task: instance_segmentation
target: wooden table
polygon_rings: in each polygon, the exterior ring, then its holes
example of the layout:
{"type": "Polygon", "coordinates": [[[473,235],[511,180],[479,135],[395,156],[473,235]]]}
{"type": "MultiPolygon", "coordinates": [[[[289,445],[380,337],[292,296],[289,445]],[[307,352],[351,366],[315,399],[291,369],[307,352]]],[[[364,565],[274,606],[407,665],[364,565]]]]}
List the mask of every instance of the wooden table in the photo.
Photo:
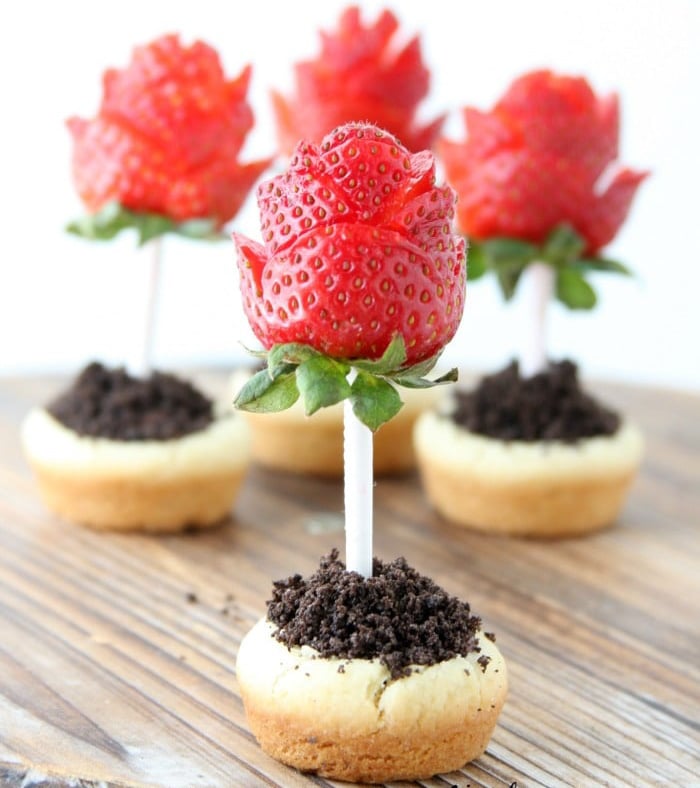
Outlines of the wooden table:
{"type": "MultiPolygon", "coordinates": [[[[229,522],[209,532],[169,537],[102,535],[58,521],[43,509],[21,456],[17,426],[31,403],[44,402],[56,388],[56,380],[0,380],[0,785],[52,785],[206,786],[329,785],[325,780],[296,773],[264,756],[247,730],[233,665],[241,636],[263,612],[273,578],[312,571],[320,556],[342,542],[343,534],[333,528],[342,510],[341,484],[252,470],[229,522]]],[[[376,552],[387,559],[403,553],[413,565],[468,601],[494,632],[510,666],[511,691],[487,754],[461,771],[421,783],[426,786],[692,785],[699,784],[700,640],[700,398],[662,390],[596,386],[596,390],[639,422],[649,439],[646,459],[621,521],[613,529],[586,539],[546,542],[490,538],[449,525],[428,509],[416,477],[378,481],[376,488],[376,552]]]]}

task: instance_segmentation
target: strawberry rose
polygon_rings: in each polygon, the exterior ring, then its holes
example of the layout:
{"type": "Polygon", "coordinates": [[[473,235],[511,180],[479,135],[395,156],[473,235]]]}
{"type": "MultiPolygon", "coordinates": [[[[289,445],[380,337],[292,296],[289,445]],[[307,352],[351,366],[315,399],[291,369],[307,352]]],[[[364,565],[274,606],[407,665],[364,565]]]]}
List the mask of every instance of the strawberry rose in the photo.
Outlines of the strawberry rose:
{"type": "Polygon", "coordinates": [[[619,124],[617,96],[597,97],[585,79],[558,75],[543,69],[518,78],[489,113],[465,107],[464,116],[469,135],[465,142],[441,141],[440,151],[449,181],[459,193],[458,222],[461,230],[473,240],[480,241],[498,237],[507,237],[539,244],[559,225],[569,225],[582,240],[582,252],[590,258],[612,239],[625,219],[638,186],[648,173],[617,166],[619,124]]]}
{"type": "Polygon", "coordinates": [[[418,36],[414,37],[403,47],[397,48],[395,38],[400,24],[394,14],[384,9],[373,24],[363,24],[358,7],[350,6],[342,13],[336,31],[321,33],[321,51],[316,59],[297,63],[295,69],[296,93],[289,99],[276,92],[272,94],[281,148],[285,153],[291,153],[299,138],[317,142],[338,125],[352,121],[369,121],[393,133],[411,150],[417,151],[432,147],[443,121],[443,115],[426,125],[417,124],[415,117],[418,105],[429,91],[430,72],[423,62],[418,36]]]}
{"type": "Polygon", "coordinates": [[[415,364],[434,356],[453,337],[463,313],[465,278],[465,241],[452,231],[455,197],[450,187],[435,187],[435,161],[429,152],[412,154],[390,134],[370,124],[346,124],[325,137],[320,145],[300,142],[285,173],[258,186],[258,196],[264,245],[236,234],[244,308],[252,328],[265,348],[284,343],[302,343],[336,359],[378,359],[398,334],[405,344],[406,364],[415,364]]]}
{"type": "Polygon", "coordinates": [[[72,118],[67,123],[74,140],[73,171],[76,187],[88,210],[93,214],[114,201],[128,211],[162,215],[176,222],[205,217],[219,227],[235,215],[253,184],[270,162],[265,160],[241,165],[238,157],[246,136],[253,124],[253,115],[246,97],[251,72],[248,66],[233,80],[226,80],[216,51],[199,40],[188,47],[183,46],[176,35],[168,35],[135,50],[130,64],[124,70],[109,70],[104,74],[102,103],[97,117],[91,120],[72,118]]]}

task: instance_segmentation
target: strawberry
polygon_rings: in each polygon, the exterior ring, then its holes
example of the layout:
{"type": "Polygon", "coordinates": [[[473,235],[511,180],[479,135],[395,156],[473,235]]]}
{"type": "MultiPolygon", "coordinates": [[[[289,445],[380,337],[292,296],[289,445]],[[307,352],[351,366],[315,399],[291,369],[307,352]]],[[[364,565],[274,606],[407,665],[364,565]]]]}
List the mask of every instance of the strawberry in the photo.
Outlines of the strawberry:
{"type": "Polygon", "coordinates": [[[591,309],[596,303],[595,291],[585,277],[593,270],[629,274],[624,264],[598,256],[599,250],[612,239],[625,219],[638,187],[648,173],[618,167],[610,174],[618,152],[619,117],[617,96],[598,98],[585,80],[538,70],[517,79],[489,113],[466,107],[463,116],[469,133],[466,142],[440,141],[439,148],[448,178],[460,196],[458,211],[458,227],[471,238],[470,278],[474,279],[490,270],[496,274],[506,300],[512,298],[524,269],[534,262],[543,262],[555,268],[555,296],[570,309],[591,309]]]}
{"type": "Polygon", "coordinates": [[[431,147],[443,122],[444,115],[425,126],[417,125],[415,118],[417,106],[428,92],[430,74],[422,59],[419,39],[415,37],[401,49],[396,48],[394,39],[399,27],[398,19],[389,10],[384,10],[373,24],[363,24],[357,6],[346,8],[340,17],[337,30],[331,33],[321,32],[321,51],[317,59],[298,63],[295,68],[296,94],[288,99],[274,91],[272,97],[277,120],[280,148],[290,154],[299,138],[316,142],[337,126],[350,121],[370,121],[398,136],[408,148],[416,151],[431,147]]]}
{"type": "Polygon", "coordinates": [[[434,156],[426,152],[412,154],[390,134],[370,124],[350,123],[327,135],[320,145],[300,142],[286,172],[258,186],[263,245],[236,234],[244,309],[256,335],[266,349],[283,343],[301,343],[335,359],[379,359],[399,334],[405,346],[405,364],[411,366],[435,356],[454,335],[463,312],[465,277],[465,242],[451,231],[455,197],[450,187],[436,188],[434,156]]]}
{"type": "Polygon", "coordinates": [[[558,225],[567,224],[583,239],[585,253],[591,257],[613,238],[626,216],[637,188],[648,173],[621,169],[600,189],[600,177],[615,160],[618,150],[619,118],[617,96],[598,98],[584,79],[556,75],[548,71],[537,71],[517,79],[490,113],[484,113],[468,108],[463,111],[470,135],[465,142],[440,141],[440,150],[448,178],[459,194],[458,220],[460,228],[473,239],[482,241],[498,237],[506,237],[541,244],[558,225]]]}
{"type": "Polygon", "coordinates": [[[94,120],[70,119],[67,124],[74,140],[73,173],[77,189],[89,212],[95,213],[113,201],[131,211],[159,214],[178,222],[194,218],[210,218],[218,227],[235,215],[253,184],[271,160],[264,160],[242,165],[238,157],[246,136],[253,124],[253,115],[246,98],[251,71],[247,66],[237,78],[227,82],[216,51],[200,41],[184,48],[176,35],[168,35],[135,50],[132,61],[125,70],[108,70],[103,77],[103,98],[98,116],[94,120]]]}

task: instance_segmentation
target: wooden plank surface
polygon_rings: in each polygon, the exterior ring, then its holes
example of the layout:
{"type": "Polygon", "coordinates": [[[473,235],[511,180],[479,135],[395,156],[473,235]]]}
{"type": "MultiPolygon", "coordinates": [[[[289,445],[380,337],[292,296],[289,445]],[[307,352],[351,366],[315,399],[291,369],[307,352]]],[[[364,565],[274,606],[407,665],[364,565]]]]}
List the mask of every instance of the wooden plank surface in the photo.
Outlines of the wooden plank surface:
{"type": "MultiPolygon", "coordinates": [[[[103,535],[58,521],[43,509],[19,450],[18,423],[31,404],[44,402],[58,386],[54,379],[0,380],[0,785],[252,786],[329,785],[324,779],[301,775],[264,756],[247,730],[233,667],[240,638],[262,613],[273,580],[297,571],[307,574],[333,545],[341,546],[342,485],[254,469],[248,477],[231,520],[209,532],[167,537],[103,535]]],[[[621,520],[613,529],[589,538],[554,543],[479,536],[442,521],[427,507],[416,476],[376,482],[376,553],[387,559],[403,553],[414,566],[469,602],[494,632],[510,667],[511,691],[488,753],[459,772],[422,782],[423,786],[626,786],[699,784],[700,765],[700,399],[687,393],[600,385],[595,389],[641,424],[648,442],[646,459],[621,520]]]]}

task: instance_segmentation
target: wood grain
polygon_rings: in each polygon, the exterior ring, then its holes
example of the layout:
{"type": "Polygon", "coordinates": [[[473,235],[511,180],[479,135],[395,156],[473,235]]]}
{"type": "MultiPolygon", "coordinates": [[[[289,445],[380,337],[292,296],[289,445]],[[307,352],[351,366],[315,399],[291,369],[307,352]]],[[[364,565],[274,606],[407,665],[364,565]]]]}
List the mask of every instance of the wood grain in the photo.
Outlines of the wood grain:
{"type": "MultiPolygon", "coordinates": [[[[298,571],[308,573],[330,547],[341,544],[341,484],[252,469],[230,520],[211,532],[165,537],[104,535],[58,521],[42,508],[20,451],[17,426],[30,405],[47,400],[60,381],[44,379],[0,380],[0,785],[109,785],[148,786],[300,786],[333,784],[283,767],[262,754],[247,729],[235,679],[234,662],[241,637],[264,610],[273,579],[298,571]]],[[[399,555],[469,602],[497,638],[510,667],[511,693],[487,754],[459,772],[421,782],[425,786],[633,786],[698,784],[700,769],[700,541],[700,399],[671,391],[598,385],[595,389],[641,424],[648,442],[646,459],[620,522],[612,529],[588,538],[555,543],[488,537],[444,523],[427,506],[416,477],[378,481],[376,488],[376,553],[388,559],[399,555]]],[[[223,377],[214,375],[207,382],[222,385],[223,377]]]]}

